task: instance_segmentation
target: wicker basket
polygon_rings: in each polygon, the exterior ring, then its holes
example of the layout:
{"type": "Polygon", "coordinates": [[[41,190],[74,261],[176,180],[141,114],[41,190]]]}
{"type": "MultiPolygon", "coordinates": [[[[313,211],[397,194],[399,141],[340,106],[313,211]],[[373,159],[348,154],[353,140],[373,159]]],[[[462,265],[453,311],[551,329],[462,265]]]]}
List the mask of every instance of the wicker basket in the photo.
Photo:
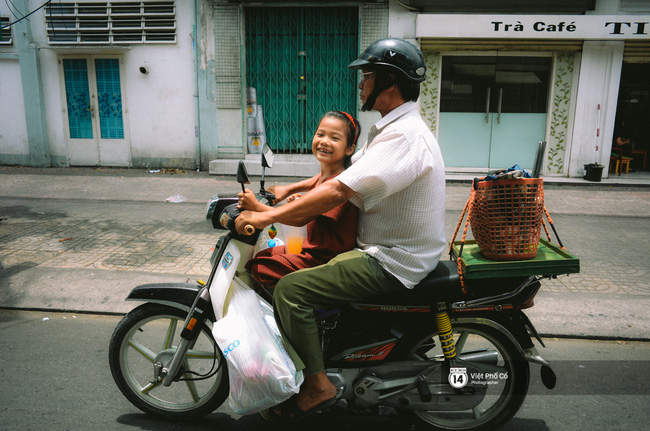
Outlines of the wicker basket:
{"type": "Polygon", "coordinates": [[[534,258],[537,252],[543,220],[544,206],[543,179],[522,179],[483,181],[477,183],[475,194],[470,214],[470,221],[472,233],[482,254],[488,259],[497,260],[522,260],[534,258]]]}

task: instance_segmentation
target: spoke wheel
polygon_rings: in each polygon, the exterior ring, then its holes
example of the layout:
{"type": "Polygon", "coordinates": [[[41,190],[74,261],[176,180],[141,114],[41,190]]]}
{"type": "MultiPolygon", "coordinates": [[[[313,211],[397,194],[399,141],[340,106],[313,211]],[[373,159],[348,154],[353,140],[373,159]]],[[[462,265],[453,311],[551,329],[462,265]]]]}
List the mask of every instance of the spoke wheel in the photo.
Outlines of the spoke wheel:
{"type": "MultiPolygon", "coordinates": [[[[442,430],[493,430],[510,420],[520,408],[527,392],[529,381],[529,367],[527,362],[520,354],[513,342],[496,329],[481,325],[459,324],[454,326],[454,336],[457,358],[467,360],[482,370],[505,378],[488,379],[487,392],[482,401],[472,409],[461,411],[404,411],[415,418],[415,422],[427,429],[442,430]],[[470,355],[483,355],[491,354],[493,362],[489,364],[470,361],[470,355]]],[[[430,361],[441,361],[444,357],[437,338],[437,333],[432,333],[416,344],[409,355],[410,359],[430,361]]]]}
{"type": "Polygon", "coordinates": [[[154,363],[159,362],[165,366],[177,348],[186,315],[183,311],[170,307],[154,304],[143,304],[130,312],[121,320],[115,329],[109,346],[109,361],[112,374],[119,389],[130,402],[143,411],[154,416],[175,420],[181,420],[199,417],[210,413],[220,406],[227,397],[229,388],[227,367],[219,348],[215,345],[208,327],[204,328],[196,341],[189,349],[181,369],[183,380],[174,382],[168,387],[154,381],[154,363]],[[219,371],[213,376],[203,380],[188,380],[197,378],[197,374],[204,375],[209,374],[213,366],[217,367],[221,364],[219,371]]]}

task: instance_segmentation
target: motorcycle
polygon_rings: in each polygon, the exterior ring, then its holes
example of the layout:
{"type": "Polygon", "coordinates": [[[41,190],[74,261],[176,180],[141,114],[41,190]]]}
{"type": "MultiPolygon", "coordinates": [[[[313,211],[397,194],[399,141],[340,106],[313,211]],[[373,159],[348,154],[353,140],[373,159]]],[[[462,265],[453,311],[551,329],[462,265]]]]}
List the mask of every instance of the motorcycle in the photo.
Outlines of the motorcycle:
{"type": "MultiPolygon", "coordinates": [[[[443,261],[413,289],[343,305],[335,309],[316,310],[327,375],[337,389],[337,407],[374,412],[378,414],[395,413],[407,416],[415,423],[436,430],[492,430],[509,421],[521,407],[528,390],[531,364],[541,367],[542,382],[549,389],[554,388],[556,377],[548,362],[539,355],[532,338],[545,345],[533,325],[522,310],[532,306],[543,276],[504,277],[469,283],[469,294],[462,292],[456,261],[443,261]]],[[[145,302],[124,316],[115,329],[110,342],[109,359],[112,375],[122,394],[135,406],[147,414],[171,420],[195,419],[212,412],[222,405],[229,395],[228,366],[223,353],[225,346],[218,346],[212,335],[212,326],[223,313],[225,293],[236,277],[241,284],[246,282],[244,265],[252,256],[260,233],[250,226],[245,234],[237,234],[234,221],[239,214],[236,196],[213,196],[206,206],[206,219],[211,228],[228,231],[217,242],[211,259],[212,270],[206,284],[148,284],[135,287],[125,299],[145,302]]],[[[268,146],[263,150],[261,188],[257,198],[265,204],[274,205],[275,196],[264,189],[265,168],[272,167],[273,155],[268,146]]],[[[240,162],[236,180],[243,186],[250,183],[244,164],[240,162]]],[[[257,293],[270,300],[270,293],[263,288],[257,293]]]]}

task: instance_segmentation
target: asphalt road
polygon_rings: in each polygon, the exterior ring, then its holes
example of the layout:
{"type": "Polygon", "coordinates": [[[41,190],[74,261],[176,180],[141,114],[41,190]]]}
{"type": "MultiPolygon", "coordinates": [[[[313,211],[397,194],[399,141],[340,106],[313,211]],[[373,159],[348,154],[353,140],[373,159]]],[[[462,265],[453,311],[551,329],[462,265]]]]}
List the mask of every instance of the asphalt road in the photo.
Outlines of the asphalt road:
{"type": "MultiPolygon", "coordinates": [[[[167,431],[176,430],[209,431],[268,430],[272,428],[258,415],[238,417],[226,406],[195,422],[182,424],[156,421],[143,414],[122,397],[111,377],[107,357],[109,339],[120,316],[31,311],[1,310],[0,318],[0,430],[58,431],[63,430],[152,430],[167,431]]],[[[650,390],[648,383],[650,376],[650,342],[546,339],[547,349],[539,348],[542,355],[552,362],[558,374],[558,385],[554,391],[545,390],[538,378],[538,367],[531,367],[532,380],[529,395],[517,416],[502,429],[506,431],[589,430],[624,430],[647,429],[650,390]]],[[[361,428],[398,431],[411,429],[402,418],[366,416],[337,411],[313,416],[295,425],[295,429],[326,430],[355,430],[361,428]]]]}

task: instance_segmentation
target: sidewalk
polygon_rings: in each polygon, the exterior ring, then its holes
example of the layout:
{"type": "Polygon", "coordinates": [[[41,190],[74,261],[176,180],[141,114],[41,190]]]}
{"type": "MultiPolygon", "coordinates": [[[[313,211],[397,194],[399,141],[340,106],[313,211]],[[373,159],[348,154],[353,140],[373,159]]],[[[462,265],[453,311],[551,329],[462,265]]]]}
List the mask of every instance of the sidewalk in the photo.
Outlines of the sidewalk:
{"type": "MultiPolygon", "coordinates": [[[[235,193],[242,188],[231,177],[211,176],[204,172],[151,173],[143,170],[77,168],[53,168],[45,169],[0,167],[0,308],[8,308],[103,313],[125,313],[138,304],[123,300],[135,285],[153,282],[193,282],[209,275],[211,250],[222,231],[211,230],[203,220],[205,203],[211,195],[235,193]],[[164,202],[175,194],[186,198],[181,204],[164,202]]],[[[581,273],[544,282],[535,307],[526,311],[540,332],[546,335],[638,339],[650,339],[650,324],[646,318],[650,303],[648,276],[650,249],[646,240],[650,225],[650,178],[627,176],[594,183],[579,179],[545,179],[545,200],[566,249],[581,258],[581,273]]],[[[469,192],[470,176],[449,174],[447,179],[446,230],[450,240],[469,192]]],[[[266,186],[290,182],[292,178],[266,177],[266,186]]],[[[259,189],[259,177],[253,177],[248,188],[259,189]]]]}

